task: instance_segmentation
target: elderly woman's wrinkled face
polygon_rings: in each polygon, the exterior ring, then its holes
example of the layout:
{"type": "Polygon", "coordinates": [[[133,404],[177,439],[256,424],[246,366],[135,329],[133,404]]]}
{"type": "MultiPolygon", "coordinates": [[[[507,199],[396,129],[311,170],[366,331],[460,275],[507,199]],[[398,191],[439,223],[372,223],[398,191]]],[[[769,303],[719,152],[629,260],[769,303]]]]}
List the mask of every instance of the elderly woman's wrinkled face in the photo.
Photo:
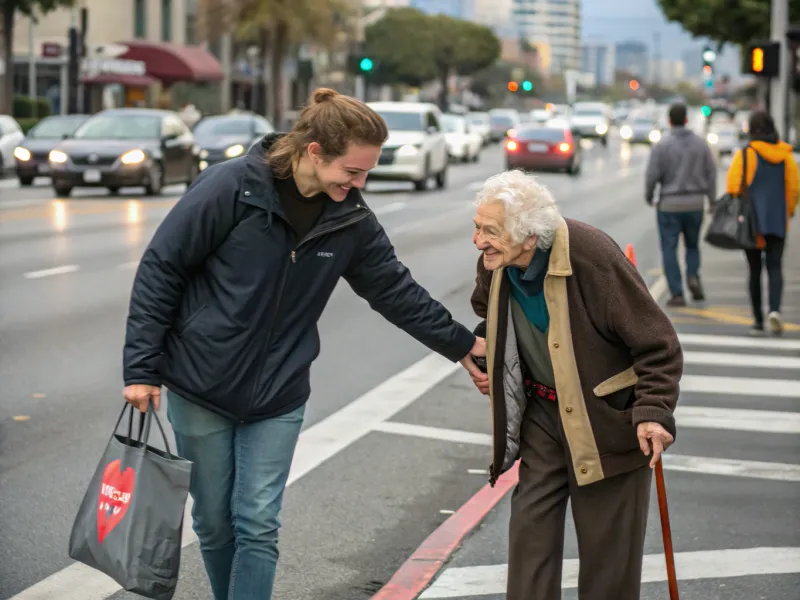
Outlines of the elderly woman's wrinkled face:
{"type": "Polygon", "coordinates": [[[491,202],[478,206],[474,220],[475,226],[473,241],[477,248],[483,252],[483,262],[486,269],[491,271],[501,267],[512,265],[526,267],[532,255],[535,242],[535,237],[521,243],[515,243],[511,235],[505,228],[505,214],[503,202],[491,202]]]}

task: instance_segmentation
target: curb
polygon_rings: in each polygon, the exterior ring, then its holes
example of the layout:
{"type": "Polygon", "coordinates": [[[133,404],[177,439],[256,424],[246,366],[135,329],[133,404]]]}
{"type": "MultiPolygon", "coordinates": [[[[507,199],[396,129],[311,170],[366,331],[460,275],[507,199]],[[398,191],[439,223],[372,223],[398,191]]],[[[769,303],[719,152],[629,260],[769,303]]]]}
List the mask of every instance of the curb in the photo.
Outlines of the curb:
{"type": "Polygon", "coordinates": [[[518,462],[513,467],[500,477],[493,488],[488,484],[472,497],[432,533],[415,551],[393,576],[387,584],[373,596],[370,600],[415,600],[428,586],[444,565],[459,547],[464,538],[474,530],[494,507],[516,486],[518,479],[518,462]]]}

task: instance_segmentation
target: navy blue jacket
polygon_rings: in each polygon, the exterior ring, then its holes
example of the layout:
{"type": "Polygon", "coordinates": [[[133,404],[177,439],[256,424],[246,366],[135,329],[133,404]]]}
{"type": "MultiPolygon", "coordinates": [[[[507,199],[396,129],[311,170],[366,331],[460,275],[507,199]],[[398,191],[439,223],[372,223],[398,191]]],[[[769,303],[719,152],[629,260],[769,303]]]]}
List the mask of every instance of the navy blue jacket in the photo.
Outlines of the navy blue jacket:
{"type": "Polygon", "coordinates": [[[310,366],[320,349],[317,321],[341,276],[380,314],[430,348],[455,362],[470,352],[476,338],[422,288],[398,259],[386,233],[355,188],[343,203],[328,202],[319,221],[303,240],[297,239],[285,216],[264,154],[275,137],[271,135],[246,155],[212,167],[203,173],[162,222],[141,259],[132,290],[124,350],[124,384],[163,385],[191,401],[237,421],[246,422],[278,416],[305,404],[310,394],[310,366]]]}

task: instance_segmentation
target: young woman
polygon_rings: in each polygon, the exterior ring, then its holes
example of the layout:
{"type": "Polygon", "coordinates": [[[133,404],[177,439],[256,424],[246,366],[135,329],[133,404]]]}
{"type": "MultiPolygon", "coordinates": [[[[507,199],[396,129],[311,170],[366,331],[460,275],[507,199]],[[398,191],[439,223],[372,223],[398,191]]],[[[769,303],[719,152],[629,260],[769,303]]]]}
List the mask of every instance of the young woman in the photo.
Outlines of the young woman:
{"type": "MultiPolygon", "coordinates": [[[[762,262],[767,263],[769,311],[767,318],[770,331],[777,335],[783,333],[783,323],[780,311],[783,284],[782,263],[786,235],[790,219],[794,216],[798,199],[798,169],[792,154],[792,147],[787,143],[780,141],[772,118],[767,112],[759,111],[752,114],[749,121],[750,144],[744,149],[747,153],[747,168],[746,179],[749,197],[754,206],[758,231],[758,249],[745,251],[749,269],[749,288],[754,320],[752,331],[753,335],[762,335],[764,331],[764,316],[762,304],[762,262]]],[[[727,193],[734,195],[739,194],[741,189],[743,160],[741,149],[734,156],[727,175],[727,193]]]]}
{"type": "Polygon", "coordinates": [[[124,353],[124,398],[144,412],[151,400],[158,408],[161,385],[168,387],[168,417],[173,427],[180,455],[192,461],[193,524],[216,600],[270,600],[278,555],[278,514],[310,391],[310,366],[320,350],[317,321],[341,276],[379,313],[436,352],[467,367],[473,377],[486,379],[469,356],[485,356],[484,342],[459,323],[419,285],[397,259],[387,235],[359,194],[388,134],[383,119],[363,103],[321,88],[288,134],[268,136],[246,155],[207,169],[165,218],[144,254],[133,286],[124,353]]]}

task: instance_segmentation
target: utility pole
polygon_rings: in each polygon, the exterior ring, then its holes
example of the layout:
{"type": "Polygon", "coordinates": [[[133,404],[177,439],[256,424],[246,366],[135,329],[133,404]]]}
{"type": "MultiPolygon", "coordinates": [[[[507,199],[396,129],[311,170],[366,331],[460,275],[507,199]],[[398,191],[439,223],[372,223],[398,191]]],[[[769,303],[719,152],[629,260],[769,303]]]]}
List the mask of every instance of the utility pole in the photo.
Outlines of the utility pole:
{"type": "MultiPolygon", "coordinates": [[[[359,2],[356,17],[357,21],[356,30],[356,45],[358,48],[362,48],[365,40],[365,25],[364,20],[365,14],[363,2],[359,2]]],[[[363,74],[359,73],[355,79],[355,97],[362,101],[368,101],[365,77],[363,74]]]]}
{"type": "Polygon", "coordinates": [[[653,67],[652,82],[655,87],[659,87],[661,79],[660,76],[661,62],[660,39],[660,33],[656,31],[653,35],[654,43],[654,54],[653,67]]]}
{"type": "Polygon", "coordinates": [[[790,130],[788,120],[789,115],[788,106],[789,73],[790,69],[789,43],[787,38],[788,29],[788,0],[771,0],[771,40],[780,43],[779,64],[779,75],[770,82],[770,111],[782,140],[788,140],[790,130]]]}
{"type": "Polygon", "coordinates": [[[72,8],[71,22],[68,35],[68,70],[67,74],[68,88],[68,101],[66,114],[79,114],[78,90],[79,76],[79,46],[78,23],[78,7],[72,8]]]}
{"type": "Polygon", "coordinates": [[[30,16],[28,26],[28,43],[29,47],[28,66],[28,95],[30,99],[32,112],[32,117],[38,117],[37,86],[36,53],[34,45],[34,18],[30,16]]]}

